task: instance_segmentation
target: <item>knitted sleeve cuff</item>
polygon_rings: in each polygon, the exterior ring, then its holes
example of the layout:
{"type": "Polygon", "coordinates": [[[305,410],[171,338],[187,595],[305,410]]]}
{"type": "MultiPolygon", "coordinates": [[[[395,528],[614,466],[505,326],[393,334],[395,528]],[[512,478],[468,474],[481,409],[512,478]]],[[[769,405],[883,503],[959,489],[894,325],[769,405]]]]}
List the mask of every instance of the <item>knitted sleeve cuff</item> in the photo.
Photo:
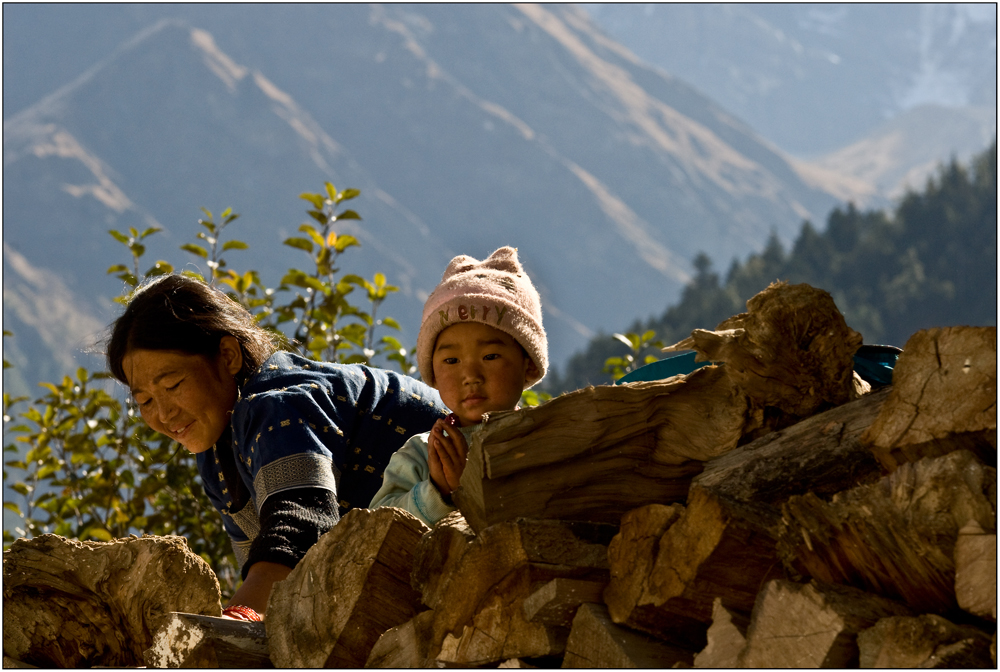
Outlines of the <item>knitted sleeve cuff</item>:
{"type": "Polygon", "coordinates": [[[294,568],[309,549],[317,542],[319,538],[339,521],[338,505],[335,492],[318,488],[301,488],[278,493],[267,498],[259,514],[261,529],[251,545],[248,557],[242,569],[242,579],[246,579],[249,569],[255,562],[268,561],[294,568]]]}

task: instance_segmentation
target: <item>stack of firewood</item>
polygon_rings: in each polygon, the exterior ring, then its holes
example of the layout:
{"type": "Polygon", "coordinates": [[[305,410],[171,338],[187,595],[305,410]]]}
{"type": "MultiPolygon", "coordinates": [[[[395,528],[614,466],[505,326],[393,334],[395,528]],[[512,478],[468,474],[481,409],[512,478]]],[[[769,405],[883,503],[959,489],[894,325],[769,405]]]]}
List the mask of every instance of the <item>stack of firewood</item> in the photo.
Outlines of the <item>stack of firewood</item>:
{"type": "Polygon", "coordinates": [[[320,540],[285,581],[275,585],[264,624],[238,624],[204,616],[172,614],[146,653],[145,664],[306,667],[996,667],[996,328],[954,327],[917,332],[906,344],[893,373],[893,385],[872,390],[852,369],[861,336],[847,327],[828,294],[807,286],[776,284],[748,302],[748,311],[710,331],[698,330],[672,349],[692,349],[712,365],[668,380],[582,389],[537,407],[492,415],[473,436],[455,512],[431,529],[400,509],[354,510],[320,540]]]}

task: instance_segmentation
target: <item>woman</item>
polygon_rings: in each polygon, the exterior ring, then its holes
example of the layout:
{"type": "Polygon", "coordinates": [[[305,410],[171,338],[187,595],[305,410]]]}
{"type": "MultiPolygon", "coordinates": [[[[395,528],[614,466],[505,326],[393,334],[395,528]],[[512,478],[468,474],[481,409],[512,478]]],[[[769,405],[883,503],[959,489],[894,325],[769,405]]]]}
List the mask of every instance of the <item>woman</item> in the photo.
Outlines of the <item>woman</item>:
{"type": "Polygon", "coordinates": [[[309,548],[351,508],[366,506],[379,487],[390,456],[412,435],[429,430],[437,419],[448,414],[436,392],[421,382],[390,371],[363,366],[322,363],[277,350],[274,340],[243,307],[207,284],[175,273],[150,280],[136,291],[122,315],[113,323],[106,353],[111,373],[127,386],[145,421],[156,431],[171,437],[195,455],[206,493],[221,514],[244,578],[223,614],[241,620],[260,620],[274,582],[284,579],[309,548]]]}

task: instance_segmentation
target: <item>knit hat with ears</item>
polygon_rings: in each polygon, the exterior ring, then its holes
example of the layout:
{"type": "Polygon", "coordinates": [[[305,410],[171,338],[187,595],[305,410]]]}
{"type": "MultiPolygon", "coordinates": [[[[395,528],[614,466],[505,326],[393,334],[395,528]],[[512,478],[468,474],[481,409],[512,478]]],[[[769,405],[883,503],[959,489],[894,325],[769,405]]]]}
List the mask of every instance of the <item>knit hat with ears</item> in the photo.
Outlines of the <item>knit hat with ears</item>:
{"type": "Polygon", "coordinates": [[[521,345],[537,367],[539,376],[525,380],[525,390],[544,378],[548,364],[547,338],[543,327],[539,294],[518,260],[516,248],[504,247],[497,250],[482,262],[465,255],[454,257],[444,272],[442,280],[426,301],[417,342],[417,362],[423,380],[431,386],[435,385],[432,363],[432,356],[438,334],[447,327],[462,322],[479,322],[498,329],[510,335],[521,345]]]}

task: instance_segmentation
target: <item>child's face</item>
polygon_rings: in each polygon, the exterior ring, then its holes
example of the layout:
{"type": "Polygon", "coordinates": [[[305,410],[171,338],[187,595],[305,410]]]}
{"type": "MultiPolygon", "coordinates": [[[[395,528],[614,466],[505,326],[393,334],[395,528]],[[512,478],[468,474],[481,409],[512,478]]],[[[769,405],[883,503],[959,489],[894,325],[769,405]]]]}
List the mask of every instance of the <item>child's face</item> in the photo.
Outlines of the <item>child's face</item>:
{"type": "Polygon", "coordinates": [[[445,405],[458,416],[461,426],[469,426],[479,423],[485,412],[516,409],[528,375],[537,375],[537,367],[513,338],[500,330],[477,322],[465,322],[449,326],[438,335],[432,357],[435,384],[445,405]]]}

